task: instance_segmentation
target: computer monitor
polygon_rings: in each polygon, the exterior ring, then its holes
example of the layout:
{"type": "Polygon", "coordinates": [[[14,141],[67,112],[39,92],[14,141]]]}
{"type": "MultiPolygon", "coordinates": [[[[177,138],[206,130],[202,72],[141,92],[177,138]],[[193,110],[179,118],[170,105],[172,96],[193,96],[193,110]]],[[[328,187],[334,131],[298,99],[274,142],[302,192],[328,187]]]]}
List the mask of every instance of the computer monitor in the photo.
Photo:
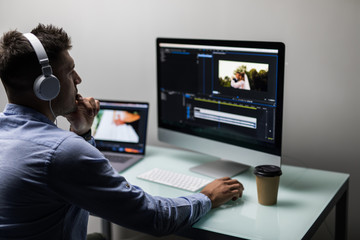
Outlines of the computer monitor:
{"type": "Polygon", "coordinates": [[[281,159],[283,108],[284,71],[285,44],[278,42],[212,40],[158,38],[156,43],[157,53],[157,91],[158,113],[158,140],[183,148],[218,157],[220,161],[212,161],[193,168],[192,170],[213,177],[233,176],[251,166],[267,164],[281,166],[281,159]]]}

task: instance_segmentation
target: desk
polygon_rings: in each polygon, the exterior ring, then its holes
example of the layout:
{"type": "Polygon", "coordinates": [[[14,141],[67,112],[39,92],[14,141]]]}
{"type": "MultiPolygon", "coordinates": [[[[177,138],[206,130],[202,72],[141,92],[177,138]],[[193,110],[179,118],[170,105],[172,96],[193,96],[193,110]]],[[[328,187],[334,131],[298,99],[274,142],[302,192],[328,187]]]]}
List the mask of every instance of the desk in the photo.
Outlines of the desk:
{"type": "MultiPolygon", "coordinates": [[[[310,239],[332,209],[336,206],[336,214],[335,231],[336,239],[347,239],[347,218],[348,190],[349,174],[282,165],[283,174],[280,179],[280,183],[277,206],[263,206],[258,204],[255,179],[251,169],[246,172],[234,177],[244,184],[245,190],[242,198],[234,202],[230,202],[218,208],[211,211],[191,228],[178,234],[195,239],[277,239],[281,240],[296,239],[310,239]]],[[[156,167],[205,178],[212,179],[189,171],[190,167],[195,166],[209,160],[208,156],[180,150],[149,146],[145,158],[135,165],[121,173],[131,184],[140,186],[147,192],[153,195],[160,195],[166,197],[176,197],[190,194],[189,192],[135,178],[140,174],[152,168],[156,167]]],[[[103,228],[109,231],[111,225],[104,222],[103,228]]]]}

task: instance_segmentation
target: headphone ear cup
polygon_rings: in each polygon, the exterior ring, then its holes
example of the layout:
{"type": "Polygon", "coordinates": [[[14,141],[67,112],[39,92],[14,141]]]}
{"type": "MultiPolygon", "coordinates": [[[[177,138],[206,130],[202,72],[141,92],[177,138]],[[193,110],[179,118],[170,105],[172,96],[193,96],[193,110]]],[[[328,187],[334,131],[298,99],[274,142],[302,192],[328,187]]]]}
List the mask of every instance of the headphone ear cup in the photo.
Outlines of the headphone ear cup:
{"type": "Polygon", "coordinates": [[[35,81],[33,87],[34,92],[37,97],[42,100],[47,101],[53,100],[59,93],[60,91],[60,84],[58,79],[53,75],[52,75],[45,77],[44,75],[40,75],[35,81]]]}

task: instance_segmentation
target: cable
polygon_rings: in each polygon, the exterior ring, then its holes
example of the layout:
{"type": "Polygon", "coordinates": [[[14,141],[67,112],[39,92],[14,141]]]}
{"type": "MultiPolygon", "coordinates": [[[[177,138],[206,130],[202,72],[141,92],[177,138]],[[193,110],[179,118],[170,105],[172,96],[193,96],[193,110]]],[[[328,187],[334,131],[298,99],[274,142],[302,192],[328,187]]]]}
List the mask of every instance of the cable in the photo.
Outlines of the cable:
{"type": "Polygon", "coordinates": [[[57,119],[53,111],[51,104],[51,99],[49,102],[49,107],[52,114],[55,120],[55,124],[57,127],[57,119]]]}

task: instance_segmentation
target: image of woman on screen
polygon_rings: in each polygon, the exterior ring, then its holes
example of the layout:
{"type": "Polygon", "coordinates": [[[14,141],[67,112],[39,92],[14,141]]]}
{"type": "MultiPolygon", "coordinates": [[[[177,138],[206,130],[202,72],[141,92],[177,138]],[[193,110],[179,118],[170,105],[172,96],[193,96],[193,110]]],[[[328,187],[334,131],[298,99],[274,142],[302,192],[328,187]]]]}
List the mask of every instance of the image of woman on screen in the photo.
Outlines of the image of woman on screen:
{"type": "Polygon", "coordinates": [[[242,72],[238,71],[234,74],[236,75],[231,78],[231,87],[239,89],[248,90],[250,90],[250,86],[248,78],[245,72],[242,72]]]}

